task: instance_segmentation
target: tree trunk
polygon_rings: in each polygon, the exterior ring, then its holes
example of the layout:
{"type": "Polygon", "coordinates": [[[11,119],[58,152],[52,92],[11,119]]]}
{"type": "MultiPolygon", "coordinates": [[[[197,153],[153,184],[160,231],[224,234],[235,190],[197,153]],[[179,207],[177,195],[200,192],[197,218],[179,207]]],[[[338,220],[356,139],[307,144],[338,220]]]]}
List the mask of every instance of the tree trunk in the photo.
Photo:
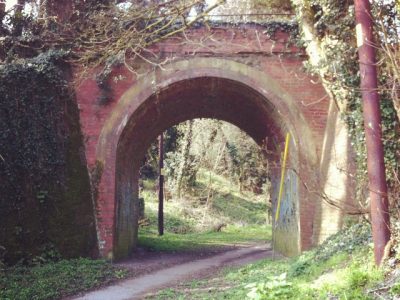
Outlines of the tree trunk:
{"type": "Polygon", "coordinates": [[[184,138],[184,144],[182,148],[181,157],[181,162],[179,166],[179,169],[177,173],[176,188],[176,193],[179,199],[180,197],[181,199],[182,187],[183,179],[185,175],[188,164],[190,150],[192,139],[193,120],[189,120],[191,121],[188,121],[184,138]]]}

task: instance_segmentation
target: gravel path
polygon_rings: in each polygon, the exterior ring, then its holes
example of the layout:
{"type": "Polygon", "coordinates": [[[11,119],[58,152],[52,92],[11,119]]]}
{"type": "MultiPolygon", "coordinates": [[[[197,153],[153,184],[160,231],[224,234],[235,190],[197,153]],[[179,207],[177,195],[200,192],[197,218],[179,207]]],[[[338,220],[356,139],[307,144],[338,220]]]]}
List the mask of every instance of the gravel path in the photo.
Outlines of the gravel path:
{"type": "MultiPolygon", "coordinates": [[[[108,300],[143,299],[146,294],[166,287],[175,285],[180,282],[209,276],[210,273],[216,273],[221,267],[230,266],[237,266],[244,265],[265,258],[272,256],[272,251],[269,244],[256,244],[237,247],[236,249],[225,249],[223,253],[215,254],[212,257],[202,258],[201,253],[188,253],[154,254],[154,258],[146,254],[141,260],[140,254],[134,259],[120,264],[138,271],[134,278],[126,279],[115,284],[71,299],[76,300],[108,300]]],[[[203,256],[209,256],[211,253],[203,253],[203,256]]]]}

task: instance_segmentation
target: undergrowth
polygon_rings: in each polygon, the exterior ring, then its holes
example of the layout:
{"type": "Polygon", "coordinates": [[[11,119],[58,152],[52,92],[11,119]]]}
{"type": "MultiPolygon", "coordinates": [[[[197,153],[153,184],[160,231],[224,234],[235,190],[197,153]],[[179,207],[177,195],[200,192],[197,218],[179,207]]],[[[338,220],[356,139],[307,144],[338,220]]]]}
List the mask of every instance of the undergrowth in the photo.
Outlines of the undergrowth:
{"type": "Polygon", "coordinates": [[[356,249],[362,246],[366,246],[372,242],[369,224],[361,223],[346,228],[331,236],[318,247],[310,251],[304,253],[295,260],[291,266],[289,274],[293,276],[297,276],[301,275],[305,272],[309,272],[316,264],[316,263],[325,262],[332,259],[350,254],[356,249]]]}

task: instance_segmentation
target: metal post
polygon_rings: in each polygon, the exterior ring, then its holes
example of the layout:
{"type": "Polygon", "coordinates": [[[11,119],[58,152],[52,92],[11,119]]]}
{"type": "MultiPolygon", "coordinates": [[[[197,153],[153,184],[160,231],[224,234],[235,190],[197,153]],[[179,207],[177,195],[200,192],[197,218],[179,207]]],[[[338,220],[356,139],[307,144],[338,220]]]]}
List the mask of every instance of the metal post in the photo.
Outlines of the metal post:
{"type": "Polygon", "coordinates": [[[159,137],[159,191],[158,196],[159,200],[158,215],[158,232],[161,237],[164,233],[164,213],[163,209],[164,195],[164,176],[163,165],[164,167],[163,158],[164,154],[163,153],[163,132],[159,137]]]}
{"type": "Polygon", "coordinates": [[[370,8],[370,4],[368,0],[355,0],[355,10],[357,38],[357,44],[358,48],[361,80],[361,89],[363,104],[363,111],[367,153],[367,162],[369,182],[371,213],[372,232],[373,236],[375,260],[376,265],[380,265],[383,255],[385,247],[390,238],[390,229],[386,180],[385,175],[384,154],[382,140],[381,120],[380,111],[377,78],[375,51],[373,44],[372,22],[370,8]]]}

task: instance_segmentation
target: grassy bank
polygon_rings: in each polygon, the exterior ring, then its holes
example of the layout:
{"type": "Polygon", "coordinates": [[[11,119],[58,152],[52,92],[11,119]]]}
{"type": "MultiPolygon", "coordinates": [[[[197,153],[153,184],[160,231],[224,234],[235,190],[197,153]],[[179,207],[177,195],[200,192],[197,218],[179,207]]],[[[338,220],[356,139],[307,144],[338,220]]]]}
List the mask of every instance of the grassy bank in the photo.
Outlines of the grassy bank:
{"type": "Polygon", "coordinates": [[[196,184],[191,192],[180,199],[175,199],[168,195],[164,205],[165,232],[164,236],[158,236],[157,225],[158,200],[156,190],[156,185],[154,181],[145,181],[141,194],[145,202],[145,220],[139,231],[139,246],[160,251],[182,251],[224,246],[246,243],[265,242],[271,239],[271,226],[266,224],[267,216],[267,202],[264,195],[255,195],[250,192],[240,192],[236,186],[223,177],[203,170],[198,175],[196,184]]]}

